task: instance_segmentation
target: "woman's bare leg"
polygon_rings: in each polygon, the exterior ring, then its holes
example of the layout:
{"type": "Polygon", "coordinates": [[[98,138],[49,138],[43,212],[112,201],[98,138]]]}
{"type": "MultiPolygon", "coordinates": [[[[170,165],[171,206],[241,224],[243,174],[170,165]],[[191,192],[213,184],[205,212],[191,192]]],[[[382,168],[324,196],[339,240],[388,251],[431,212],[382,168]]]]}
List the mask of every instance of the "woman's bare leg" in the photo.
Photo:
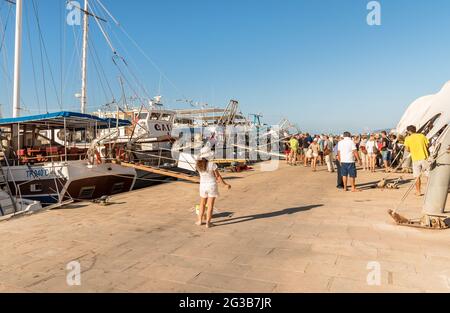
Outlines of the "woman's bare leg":
{"type": "Polygon", "coordinates": [[[208,207],[207,212],[207,216],[206,227],[209,228],[210,226],[213,212],[215,200],[215,198],[208,198],[207,201],[208,207]]]}
{"type": "Polygon", "coordinates": [[[207,199],[205,198],[201,198],[200,203],[199,213],[197,223],[195,223],[199,226],[202,225],[203,221],[203,217],[205,212],[205,208],[207,201],[207,199]]]}

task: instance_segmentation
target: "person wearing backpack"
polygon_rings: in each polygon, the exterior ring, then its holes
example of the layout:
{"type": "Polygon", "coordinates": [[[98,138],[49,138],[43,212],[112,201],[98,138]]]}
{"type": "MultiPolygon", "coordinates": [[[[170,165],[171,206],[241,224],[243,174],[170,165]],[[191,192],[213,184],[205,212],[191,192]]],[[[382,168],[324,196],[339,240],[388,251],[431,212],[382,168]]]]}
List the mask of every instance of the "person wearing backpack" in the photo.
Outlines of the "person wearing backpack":
{"type": "Polygon", "coordinates": [[[324,135],[324,138],[322,143],[323,147],[323,153],[327,167],[328,172],[333,173],[334,171],[333,158],[334,160],[333,151],[333,145],[331,141],[327,135],[324,135]]]}
{"type": "Polygon", "coordinates": [[[391,143],[387,136],[387,132],[382,130],[381,135],[381,139],[380,141],[381,145],[380,149],[385,172],[387,173],[389,170],[390,164],[391,152],[390,147],[391,143]]]}

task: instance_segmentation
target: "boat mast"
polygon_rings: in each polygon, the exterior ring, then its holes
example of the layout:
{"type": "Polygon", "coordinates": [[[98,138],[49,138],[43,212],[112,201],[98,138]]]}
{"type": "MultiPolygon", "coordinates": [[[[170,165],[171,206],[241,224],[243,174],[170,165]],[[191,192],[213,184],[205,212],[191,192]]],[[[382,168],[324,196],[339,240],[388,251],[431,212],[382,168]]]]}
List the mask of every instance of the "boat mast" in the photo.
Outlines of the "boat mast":
{"type": "Polygon", "coordinates": [[[13,117],[20,117],[20,85],[21,63],[22,37],[22,0],[16,0],[16,13],[15,36],[15,50],[14,72],[13,107],[13,117]]]}
{"type": "Polygon", "coordinates": [[[83,36],[82,59],[82,81],[81,100],[80,98],[81,104],[81,113],[86,113],[87,99],[87,60],[88,38],[88,17],[89,19],[88,10],[88,0],[85,0],[84,5],[84,9],[83,32],[83,36]]]}

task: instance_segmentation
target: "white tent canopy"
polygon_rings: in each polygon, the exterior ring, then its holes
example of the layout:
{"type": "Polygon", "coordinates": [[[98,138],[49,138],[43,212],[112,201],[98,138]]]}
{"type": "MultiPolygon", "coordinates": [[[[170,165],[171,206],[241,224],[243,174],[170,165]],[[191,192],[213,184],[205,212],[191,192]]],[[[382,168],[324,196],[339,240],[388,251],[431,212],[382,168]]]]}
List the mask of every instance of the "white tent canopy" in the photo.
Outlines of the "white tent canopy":
{"type": "Polygon", "coordinates": [[[412,103],[407,109],[401,119],[397,126],[397,133],[402,134],[406,132],[406,128],[411,125],[419,126],[422,118],[426,112],[430,109],[432,101],[434,95],[428,95],[419,98],[412,103]]]}
{"type": "Polygon", "coordinates": [[[425,127],[429,130],[427,137],[432,138],[450,122],[450,80],[442,88],[439,92],[434,95],[430,95],[419,98],[412,103],[405,112],[397,127],[397,133],[401,134],[405,133],[407,126],[412,125],[416,126],[418,130],[420,130],[425,127]]]}
{"type": "Polygon", "coordinates": [[[435,136],[445,126],[449,124],[450,120],[450,80],[443,87],[432,99],[430,105],[430,107],[424,114],[423,113],[418,125],[418,129],[419,129],[425,126],[429,127],[430,131],[428,132],[427,137],[431,138],[435,136]]]}

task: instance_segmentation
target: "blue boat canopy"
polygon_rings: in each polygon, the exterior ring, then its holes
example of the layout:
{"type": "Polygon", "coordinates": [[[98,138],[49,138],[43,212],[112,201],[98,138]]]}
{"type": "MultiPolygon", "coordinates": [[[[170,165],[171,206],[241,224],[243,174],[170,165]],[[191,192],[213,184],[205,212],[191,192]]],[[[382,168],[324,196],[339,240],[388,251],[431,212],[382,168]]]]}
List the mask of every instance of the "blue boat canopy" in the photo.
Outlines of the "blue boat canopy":
{"type": "Polygon", "coordinates": [[[65,126],[69,129],[82,130],[91,127],[96,127],[99,129],[114,128],[118,125],[120,127],[132,125],[130,121],[126,120],[107,118],[107,119],[92,115],[74,112],[61,111],[63,112],[58,112],[39,115],[0,119],[0,127],[10,126],[15,124],[35,126],[39,128],[46,129],[50,128],[55,129],[61,129],[65,126]]]}

